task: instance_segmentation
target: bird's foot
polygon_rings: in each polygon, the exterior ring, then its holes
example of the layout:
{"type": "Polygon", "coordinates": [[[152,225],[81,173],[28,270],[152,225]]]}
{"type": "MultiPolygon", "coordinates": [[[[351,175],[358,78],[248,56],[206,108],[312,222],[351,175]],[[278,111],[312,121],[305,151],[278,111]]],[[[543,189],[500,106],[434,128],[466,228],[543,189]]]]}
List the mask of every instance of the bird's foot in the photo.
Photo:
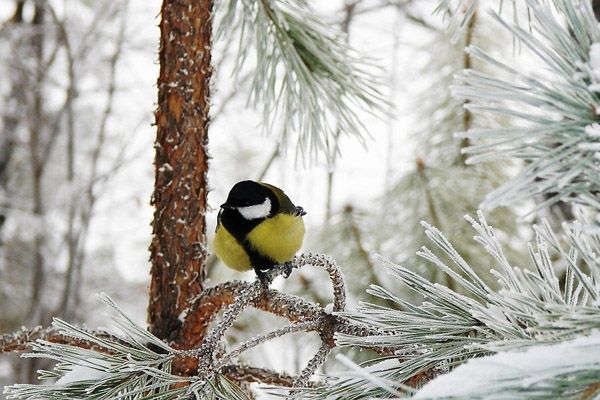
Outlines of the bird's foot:
{"type": "Polygon", "coordinates": [[[283,277],[287,279],[291,274],[293,270],[293,265],[292,263],[288,261],[283,264],[284,270],[284,272],[283,277]]]}
{"type": "Polygon", "coordinates": [[[267,271],[257,269],[255,270],[257,277],[257,278],[260,283],[262,288],[264,289],[268,289],[269,285],[271,282],[268,275],[267,271]]]}

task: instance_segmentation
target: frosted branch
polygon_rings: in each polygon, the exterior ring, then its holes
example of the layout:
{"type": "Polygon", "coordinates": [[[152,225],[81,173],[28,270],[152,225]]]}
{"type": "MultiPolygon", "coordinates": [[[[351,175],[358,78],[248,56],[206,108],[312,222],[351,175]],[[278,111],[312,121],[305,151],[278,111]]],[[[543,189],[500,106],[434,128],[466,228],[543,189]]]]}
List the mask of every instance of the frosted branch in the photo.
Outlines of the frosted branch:
{"type": "Polygon", "coordinates": [[[308,363],[296,380],[295,379],[293,387],[304,387],[307,383],[310,378],[314,373],[318,367],[319,367],[326,361],[327,357],[331,351],[330,345],[324,341],[323,343],[315,355],[308,363]]]}
{"type": "Polygon", "coordinates": [[[318,327],[319,323],[318,321],[309,321],[306,322],[290,325],[274,330],[262,335],[260,335],[244,343],[233,350],[222,358],[217,366],[217,368],[222,365],[228,363],[232,358],[236,358],[242,353],[269,340],[291,333],[303,331],[309,331],[314,330],[318,327]]]}
{"type": "Polygon", "coordinates": [[[313,161],[321,154],[330,162],[337,151],[336,131],[363,141],[369,135],[357,113],[351,111],[357,107],[372,113],[380,114],[389,107],[379,90],[380,81],[373,71],[375,66],[355,52],[332,26],[323,22],[311,9],[305,1],[292,0],[288,1],[243,0],[220,3],[224,9],[219,22],[219,36],[233,34],[232,26],[239,26],[241,53],[236,61],[236,76],[248,63],[251,51],[256,52],[252,57],[260,61],[252,74],[249,102],[262,105],[264,128],[271,133],[276,122],[283,121],[281,143],[284,148],[290,133],[298,136],[293,141],[298,153],[313,161]]]}
{"type": "MultiPolygon", "coordinates": [[[[283,387],[292,387],[297,377],[267,369],[240,365],[226,365],[222,367],[221,371],[225,376],[234,381],[252,383],[254,382],[283,387]]],[[[306,387],[310,387],[314,388],[322,386],[322,384],[318,382],[306,382],[306,387]]]]}
{"type": "MultiPolygon", "coordinates": [[[[54,327],[43,328],[42,326],[38,326],[31,329],[23,328],[16,332],[0,335],[0,354],[3,353],[30,351],[33,343],[39,340],[55,343],[65,344],[101,351],[108,351],[104,347],[95,343],[66,335],[54,327]]],[[[103,332],[91,332],[89,333],[104,339],[119,341],[116,337],[103,332]]]]}

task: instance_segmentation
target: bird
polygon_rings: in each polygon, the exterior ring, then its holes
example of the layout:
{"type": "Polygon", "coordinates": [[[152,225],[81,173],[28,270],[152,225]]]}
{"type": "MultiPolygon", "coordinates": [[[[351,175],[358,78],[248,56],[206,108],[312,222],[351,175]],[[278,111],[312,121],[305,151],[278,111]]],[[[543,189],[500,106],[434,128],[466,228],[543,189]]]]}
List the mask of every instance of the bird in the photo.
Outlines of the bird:
{"type": "Polygon", "coordinates": [[[226,201],[220,206],[213,244],[213,250],[216,256],[232,269],[239,271],[255,270],[258,279],[264,286],[268,286],[266,272],[277,265],[286,265],[286,278],[291,272],[291,261],[301,246],[305,235],[305,227],[303,217],[306,213],[302,207],[294,205],[288,196],[279,188],[268,183],[245,180],[237,183],[231,188],[226,201]]]}

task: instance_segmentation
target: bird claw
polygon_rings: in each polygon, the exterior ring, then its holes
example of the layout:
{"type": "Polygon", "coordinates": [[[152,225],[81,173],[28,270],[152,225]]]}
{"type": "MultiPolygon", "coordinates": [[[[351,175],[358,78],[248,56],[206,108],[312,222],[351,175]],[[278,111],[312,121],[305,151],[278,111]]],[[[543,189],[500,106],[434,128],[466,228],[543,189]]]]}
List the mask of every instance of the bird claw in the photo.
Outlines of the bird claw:
{"type": "Polygon", "coordinates": [[[262,288],[267,289],[268,289],[269,284],[271,283],[267,273],[268,272],[257,269],[255,271],[262,288]]]}
{"type": "MultiPolygon", "coordinates": [[[[255,270],[258,280],[263,288],[268,288],[271,282],[271,280],[268,275],[268,269],[267,271],[256,268],[255,270]]],[[[293,264],[290,262],[286,262],[282,265],[283,267],[283,276],[287,279],[291,274],[293,270],[293,264]]]]}
{"type": "Polygon", "coordinates": [[[293,266],[291,262],[287,262],[283,264],[284,270],[284,272],[283,277],[287,279],[291,274],[293,270],[293,266]]]}

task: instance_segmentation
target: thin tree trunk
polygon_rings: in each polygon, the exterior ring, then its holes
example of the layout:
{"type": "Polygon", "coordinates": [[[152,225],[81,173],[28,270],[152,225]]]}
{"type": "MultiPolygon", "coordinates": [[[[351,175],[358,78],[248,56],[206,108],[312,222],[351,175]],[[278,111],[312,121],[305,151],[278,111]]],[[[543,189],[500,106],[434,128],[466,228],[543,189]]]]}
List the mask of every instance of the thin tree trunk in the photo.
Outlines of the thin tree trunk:
{"type": "MultiPolygon", "coordinates": [[[[334,152],[331,161],[327,163],[326,197],[325,212],[325,223],[329,223],[332,215],[332,201],[334,181],[334,175],[337,158],[337,148],[339,144],[339,140],[342,132],[338,126],[333,139],[334,152]]],[[[350,2],[346,1],[344,5],[344,17],[341,24],[341,29],[344,34],[344,38],[347,44],[350,42],[350,36],[349,29],[355,14],[354,13],[359,1],[350,2]]]]}
{"type": "Polygon", "coordinates": [[[43,50],[44,36],[42,30],[46,5],[41,1],[36,3],[32,25],[37,30],[32,36],[32,47],[37,63],[34,91],[33,108],[29,130],[29,145],[31,161],[33,202],[32,211],[36,219],[37,226],[33,246],[33,266],[31,299],[29,317],[35,323],[39,323],[41,317],[39,309],[45,276],[45,269],[43,255],[43,235],[42,228],[44,213],[44,207],[42,195],[42,176],[43,170],[40,152],[43,118],[42,80],[43,50]]]}
{"type": "MultiPolygon", "coordinates": [[[[44,317],[44,311],[42,305],[42,298],[46,276],[45,265],[43,254],[44,240],[44,218],[45,210],[43,199],[42,179],[43,175],[43,162],[40,157],[40,150],[42,143],[44,109],[42,88],[43,76],[45,72],[42,67],[44,62],[44,35],[43,28],[46,10],[44,0],[41,0],[35,3],[32,25],[34,30],[31,40],[33,54],[36,61],[35,77],[33,87],[33,99],[31,121],[29,127],[29,146],[31,162],[33,203],[32,212],[35,218],[36,229],[33,242],[33,265],[31,289],[31,297],[28,316],[30,323],[37,324],[43,323],[44,317]]],[[[24,363],[22,373],[26,374],[24,381],[31,383],[35,382],[40,361],[33,359],[24,363]]]]}
{"type": "Polygon", "coordinates": [[[67,92],[66,109],[66,122],[67,144],[66,148],[67,156],[67,167],[66,176],[69,192],[69,206],[66,238],[67,248],[67,267],[65,279],[65,285],[58,309],[57,315],[68,320],[72,319],[72,309],[68,306],[72,305],[73,275],[78,244],[78,238],[76,234],[75,224],[77,207],[77,197],[75,191],[75,137],[74,102],[76,90],[76,81],[73,54],[64,25],[61,29],[61,35],[67,55],[67,63],[69,84],[67,92]]]}
{"type": "Polygon", "coordinates": [[[205,218],[207,195],[207,154],[209,114],[209,88],[211,73],[212,0],[164,0],[161,11],[160,72],[158,80],[158,107],[156,113],[157,137],[155,145],[155,187],[152,199],[155,210],[153,224],[153,238],[150,248],[152,265],[148,317],[151,332],[179,348],[194,348],[202,339],[194,329],[193,321],[183,320],[191,300],[202,291],[204,266],[206,255],[206,233],[205,218]]]}
{"type": "MultiPolygon", "coordinates": [[[[22,92],[22,83],[19,78],[20,74],[16,74],[5,77],[10,81],[11,90],[9,98],[12,105],[3,110],[2,123],[2,131],[0,131],[0,191],[4,192],[8,192],[9,172],[9,166],[14,152],[16,140],[15,135],[19,122],[16,111],[20,108],[24,107],[26,101],[22,92]]],[[[20,25],[23,21],[24,0],[16,1],[15,11],[11,17],[6,23],[8,25],[20,25]]],[[[10,205],[7,199],[0,200],[0,233],[8,215],[5,211],[10,205]]],[[[0,234],[0,246],[2,246],[2,240],[0,234]]]]}

